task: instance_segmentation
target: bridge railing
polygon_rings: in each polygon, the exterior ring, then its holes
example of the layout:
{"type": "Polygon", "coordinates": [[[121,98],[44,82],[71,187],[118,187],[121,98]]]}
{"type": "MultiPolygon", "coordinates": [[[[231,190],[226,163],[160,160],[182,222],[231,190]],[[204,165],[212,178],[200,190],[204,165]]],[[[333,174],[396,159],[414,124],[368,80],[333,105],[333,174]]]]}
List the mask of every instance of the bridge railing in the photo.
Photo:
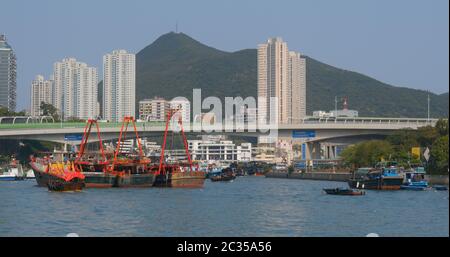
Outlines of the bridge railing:
{"type": "Polygon", "coordinates": [[[348,124],[346,123],[355,124],[367,124],[367,123],[371,124],[375,123],[376,124],[429,124],[434,125],[439,119],[415,118],[386,118],[364,117],[355,117],[349,118],[345,117],[331,118],[333,117],[327,118],[322,118],[308,117],[298,121],[301,125],[302,123],[306,124],[329,123],[333,123],[348,124]]]}
{"type": "MultiPolygon", "coordinates": [[[[0,124],[0,130],[23,129],[59,129],[80,128],[84,128],[87,124],[84,122],[56,122],[54,123],[26,123],[4,124],[0,124]]],[[[122,125],[122,123],[116,122],[99,122],[99,128],[120,128],[122,125]]],[[[164,122],[139,122],[135,124],[138,127],[145,127],[164,126],[164,122]]]]}
{"type": "MultiPolygon", "coordinates": [[[[290,127],[301,124],[309,124],[307,125],[319,124],[374,124],[372,125],[381,124],[394,125],[398,124],[400,125],[423,126],[430,125],[434,126],[438,119],[406,118],[367,118],[363,117],[353,118],[312,118],[310,117],[299,120],[297,124],[285,124],[290,127]]],[[[30,129],[53,129],[84,128],[86,124],[85,122],[55,122],[41,123],[35,122],[37,123],[10,123],[8,124],[0,123],[0,130],[30,129]]],[[[137,122],[136,125],[139,129],[149,129],[152,127],[164,127],[165,122],[151,121],[149,122],[137,122]]],[[[98,122],[100,128],[120,128],[123,124],[119,122],[98,122]]],[[[191,124],[184,124],[184,128],[189,128],[191,124]]],[[[245,127],[241,124],[237,124],[236,127],[245,127]]],[[[264,127],[268,125],[257,125],[256,127],[264,127]]],[[[246,124],[249,125],[254,126],[257,124],[246,124]]],[[[282,128],[284,124],[280,124],[280,128],[282,128]]]]}

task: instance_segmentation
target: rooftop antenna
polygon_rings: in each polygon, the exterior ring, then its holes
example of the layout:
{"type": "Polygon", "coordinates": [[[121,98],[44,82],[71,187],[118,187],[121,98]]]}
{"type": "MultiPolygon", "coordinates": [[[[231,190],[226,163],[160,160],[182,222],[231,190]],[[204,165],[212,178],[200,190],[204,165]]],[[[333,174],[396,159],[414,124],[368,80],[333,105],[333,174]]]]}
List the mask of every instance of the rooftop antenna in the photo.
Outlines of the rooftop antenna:
{"type": "Polygon", "coordinates": [[[338,102],[337,97],[335,94],[335,115],[337,118],[337,104],[338,102]]]}
{"type": "Polygon", "coordinates": [[[343,99],[343,110],[348,110],[348,98],[346,95],[343,99]]]}

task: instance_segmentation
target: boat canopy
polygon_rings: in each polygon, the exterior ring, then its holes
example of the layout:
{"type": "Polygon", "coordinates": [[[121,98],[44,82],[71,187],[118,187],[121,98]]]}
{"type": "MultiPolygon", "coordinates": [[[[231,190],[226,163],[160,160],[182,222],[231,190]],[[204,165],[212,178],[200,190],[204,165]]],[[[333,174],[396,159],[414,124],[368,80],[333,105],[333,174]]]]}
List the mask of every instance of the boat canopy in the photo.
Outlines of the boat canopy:
{"type": "Polygon", "coordinates": [[[359,168],[356,170],[356,174],[359,175],[365,175],[374,170],[373,168],[367,167],[362,167],[364,168],[359,168]]]}

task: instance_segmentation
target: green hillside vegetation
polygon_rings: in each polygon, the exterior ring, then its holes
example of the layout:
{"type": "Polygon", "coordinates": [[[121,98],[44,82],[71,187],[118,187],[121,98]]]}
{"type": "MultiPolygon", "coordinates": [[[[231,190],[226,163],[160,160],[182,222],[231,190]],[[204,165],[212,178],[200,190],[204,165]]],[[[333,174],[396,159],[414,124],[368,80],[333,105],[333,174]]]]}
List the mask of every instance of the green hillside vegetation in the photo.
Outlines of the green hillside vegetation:
{"type": "MultiPolygon", "coordinates": [[[[250,96],[257,97],[257,64],[256,49],[248,49],[235,52],[226,52],[204,45],[185,34],[172,32],[163,35],[136,54],[136,108],[139,100],[159,96],[169,99],[182,95],[192,101],[192,88],[202,88],[202,99],[208,96],[216,96],[222,99],[227,96],[233,97],[240,96],[244,98],[250,96]]],[[[360,116],[398,117],[427,117],[427,92],[423,90],[418,90],[401,87],[394,87],[359,73],[345,70],[334,67],[305,56],[307,61],[307,113],[311,115],[313,110],[323,110],[328,111],[334,109],[334,96],[349,96],[349,108],[358,110],[360,116]]],[[[431,117],[448,117],[448,93],[438,95],[430,93],[431,103],[431,117]]]]}
{"type": "Polygon", "coordinates": [[[136,90],[137,100],[159,96],[169,99],[182,95],[192,101],[192,88],[202,88],[202,97],[215,96],[222,98],[226,96],[256,96],[256,59],[255,50],[244,50],[232,53],[224,52],[204,45],[181,33],[170,33],[162,36],[152,44],[140,51],[136,58],[136,80],[137,86],[136,90]]]}

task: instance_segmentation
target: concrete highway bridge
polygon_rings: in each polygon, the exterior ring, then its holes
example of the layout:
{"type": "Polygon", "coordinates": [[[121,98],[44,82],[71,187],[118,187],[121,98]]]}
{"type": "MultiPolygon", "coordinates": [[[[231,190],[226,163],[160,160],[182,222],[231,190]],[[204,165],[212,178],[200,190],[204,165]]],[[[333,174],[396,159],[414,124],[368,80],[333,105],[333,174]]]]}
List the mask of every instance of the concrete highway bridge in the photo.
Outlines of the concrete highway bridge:
{"type": "MultiPolygon", "coordinates": [[[[437,119],[410,118],[376,118],[368,117],[346,118],[310,118],[301,119],[298,124],[261,125],[251,124],[217,125],[185,124],[184,128],[187,135],[221,134],[254,137],[264,136],[273,137],[280,141],[289,142],[293,144],[302,144],[306,153],[306,158],[319,158],[319,149],[321,145],[326,147],[325,157],[332,159],[336,157],[336,146],[345,145],[361,141],[383,137],[397,130],[410,129],[415,130],[420,127],[436,125],[437,119]]],[[[74,145],[80,144],[85,125],[83,122],[54,122],[48,119],[5,119],[9,122],[1,122],[4,117],[0,117],[0,139],[38,140],[64,143],[74,145]]],[[[166,125],[162,122],[137,122],[136,126],[140,137],[147,137],[162,136],[166,125]]],[[[99,122],[102,140],[107,141],[118,139],[122,123],[99,122]]],[[[98,140],[93,128],[89,141],[94,142],[98,140]]],[[[135,137],[130,126],[126,138],[135,137]]],[[[169,130],[178,131],[177,126],[170,126],[169,130]]]]}

